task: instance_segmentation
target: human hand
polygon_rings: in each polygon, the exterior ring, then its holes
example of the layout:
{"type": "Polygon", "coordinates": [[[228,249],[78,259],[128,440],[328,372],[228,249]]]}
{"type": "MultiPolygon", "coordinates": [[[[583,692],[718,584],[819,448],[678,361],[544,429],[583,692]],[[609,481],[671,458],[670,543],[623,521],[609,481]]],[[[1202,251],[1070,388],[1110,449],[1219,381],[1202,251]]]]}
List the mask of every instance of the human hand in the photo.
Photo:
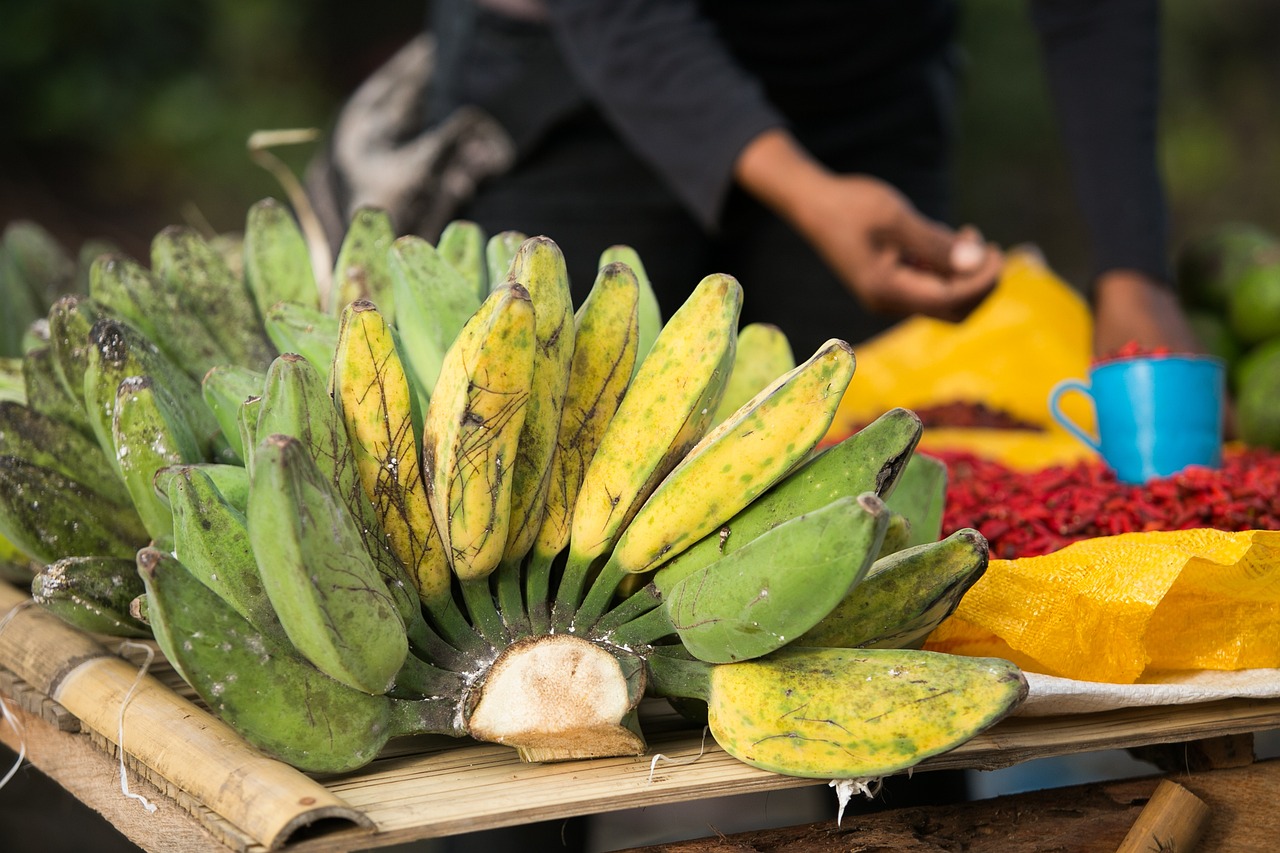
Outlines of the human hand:
{"type": "Polygon", "coordinates": [[[1114,353],[1126,344],[1136,343],[1143,351],[1162,347],[1174,352],[1204,352],[1204,345],[1197,339],[1173,290],[1145,274],[1134,270],[1110,270],[1097,278],[1094,293],[1094,330],[1093,349],[1096,356],[1103,357],[1114,353]]]}
{"type": "Polygon", "coordinates": [[[963,319],[995,287],[1003,261],[1002,254],[970,227],[955,231],[920,214],[902,194],[885,182],[869,176],[834,174],[813,160],[784,130],[776,129],[762,133],[746,146],[735,163],[734,176],[742,186],[790,223],[817,251],[851,291],[868,308],[882,313],[903,314],[918,313],[952,321],[963,319]]]}
{"type": "Polygon", "coordinates": [[[894,314],[920,314],[956,322],[968,315],[996,285],[1003,262],[1002,253],[969,225],[956,231],[921,215],[899,191],[877,178],[855,175],[832,175],[810,199],[809,205],[796,215],[797,226],[862,303],[875,311],[894,314]]]}

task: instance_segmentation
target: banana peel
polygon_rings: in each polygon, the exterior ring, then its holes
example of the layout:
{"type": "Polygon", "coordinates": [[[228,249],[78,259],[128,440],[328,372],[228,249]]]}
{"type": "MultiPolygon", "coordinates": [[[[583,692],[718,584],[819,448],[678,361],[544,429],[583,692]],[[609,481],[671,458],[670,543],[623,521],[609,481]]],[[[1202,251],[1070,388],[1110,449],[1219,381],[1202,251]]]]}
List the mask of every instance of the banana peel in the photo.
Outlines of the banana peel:
{"type": "Polygon", "coordinates": [[[1231,532],[1203,529],[1138,532],[1080,541],[1048,555],[1010,560],[991,560],[984,576],[969,590],[952,616],[931,633],[924,648],[956,654],[1004,657],[1028,671],[1086,681],[1129,684],[1157,672],[1192,670],[1235,670],[1280,667],[1280,531],[1258,530],[1231,532]]]}
{"type": "MultiPolygon", "coordinates": [[[[955,402],[980,403],[1042,428],[1038,430],[926,428],[919,444],[922,450],[967,450],[1023,470],[1078,461],[1097,455],[1056,424],[1047,403],[1053,386],[1065,378],[1086,378],[1092,358],[1092,319],[1086,301],[1051,270],[1033,248],[1011,249],[999,284],[966,320],[954,324],[918,315],[855,347],[859,371],[844,396],[824,443],[834,443],[888,409],[898,406],[918,410],[955,402]]],[[[1080,395],[1070,395],[1063,400],[1063,413],[1089,431],[1095,420],[1090,406],[1080,395]]]]}

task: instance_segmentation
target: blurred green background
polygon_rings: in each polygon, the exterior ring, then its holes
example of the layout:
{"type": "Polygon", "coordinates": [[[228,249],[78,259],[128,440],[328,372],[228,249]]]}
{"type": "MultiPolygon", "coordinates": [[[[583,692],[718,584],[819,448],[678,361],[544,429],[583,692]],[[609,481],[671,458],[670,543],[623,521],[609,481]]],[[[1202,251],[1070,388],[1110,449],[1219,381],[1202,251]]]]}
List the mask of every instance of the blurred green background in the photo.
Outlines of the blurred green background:
{"type": "MultiPolygon", "coordinates": [[[[227,231],[239,228],[250,202],[281,191],[273,178],[247,158],[245,140],[254,129],[328,125],[339,103],[365,75],[422,26],[427,5],[421,0],[394,0],[365,6],[322,0],[207,0],[178,4],[152,0],[5,0],[0,46],[0,222],[23,216],[40,221],[72,246],[90,237],[108,237],[133,253],[143,253],[151,235],[165,225],[183,221],[227,231]]],[[[1250,221],[1280,229],[1280,4],[1272,0],[1166,0],[1162,158],[1172,205],[1175,244],[1230,219],[1250,221]]],[[[957,219],[976,223],[1001,244],[1036,242],[1059,273],[1078,284],[1088,268],[1087,248],[1047,98],[1026,4],[1004,0],[965,0],[962,5],[966,71],[957,175],[957,219]]],[[[290,150],[286,158],[300,169],[312,148],[290,150]]]]}

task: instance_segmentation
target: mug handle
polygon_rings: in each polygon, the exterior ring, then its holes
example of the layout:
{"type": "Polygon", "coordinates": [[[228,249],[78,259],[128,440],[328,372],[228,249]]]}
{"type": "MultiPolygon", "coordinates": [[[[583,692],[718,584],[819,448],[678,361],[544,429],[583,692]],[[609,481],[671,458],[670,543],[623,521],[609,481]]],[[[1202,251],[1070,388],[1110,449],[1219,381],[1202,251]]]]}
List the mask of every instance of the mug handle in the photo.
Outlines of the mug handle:
{"type": "Polygon", "coordinates": [[[1050,413],[1059,424],[1078,439],[1098,452],[1101,452],[1100,441],[1087,433],[1073,421],[1066,417],[1061,410],[1059,404],[1061,397],[1070,391],[1075,390],[1094,400],[1091,390],[1087,385],[1077,379],[1068,379],[1057,383],[1051,391],[1049,399],[1049,405],[1050,413]]]}

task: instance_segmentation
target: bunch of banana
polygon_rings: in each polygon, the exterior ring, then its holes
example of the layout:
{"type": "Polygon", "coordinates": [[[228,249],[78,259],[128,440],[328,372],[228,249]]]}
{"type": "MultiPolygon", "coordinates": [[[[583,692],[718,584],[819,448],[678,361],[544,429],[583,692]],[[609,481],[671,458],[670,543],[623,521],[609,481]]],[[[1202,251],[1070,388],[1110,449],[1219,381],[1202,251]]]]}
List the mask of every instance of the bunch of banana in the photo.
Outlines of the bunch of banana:
{"type": "Polygon", "coordinates": [[[437,244],[393,234],[383,213],[362,210],[339,250],[330,294],[318,292],[306,243],[287,208],[267,199],[250,209],[239,261],[186,228],[157,235],[149,268],[116,254],[93,262],[88,295],[64,298],[49,311],[49,342],[24,356],[25,402],[0,403],[0,532],[47,568],[33,586],[44,605],[91,631],[149,632],[208,706],[257,746],[305,770],[335,772],[366,764],[392,735],[432,732],[506,743],[536,761],[644,752],[637,707],[646,693],[705,705],[713,736],[737,758],[782,773],[833,778],[886,775],[959,743],[1006,714],[1021,700],[1026,684],[1010,664],[931,655],[914,649],[986,567],[985,541],[973,530],[923,542],[942,483],[935,477],[907,477],[921,427],[913,413],[895,409],[836,446],[818,449],[856,367],[850,346],[833,338],[799,364],[776,328],[737,325],[744,291],[730,275],[708,275],[664,323],[635,250],[619,245],[603,254],[589,297],[574,309],[564,259],[554,241],[508,232],[487,237],[472,223],[452,223],[437,244]],[[883,727],[842,724],[866,706],[882,708],[883,727]],[[815,718],[843,731],[818,735],[815,718]]]}

